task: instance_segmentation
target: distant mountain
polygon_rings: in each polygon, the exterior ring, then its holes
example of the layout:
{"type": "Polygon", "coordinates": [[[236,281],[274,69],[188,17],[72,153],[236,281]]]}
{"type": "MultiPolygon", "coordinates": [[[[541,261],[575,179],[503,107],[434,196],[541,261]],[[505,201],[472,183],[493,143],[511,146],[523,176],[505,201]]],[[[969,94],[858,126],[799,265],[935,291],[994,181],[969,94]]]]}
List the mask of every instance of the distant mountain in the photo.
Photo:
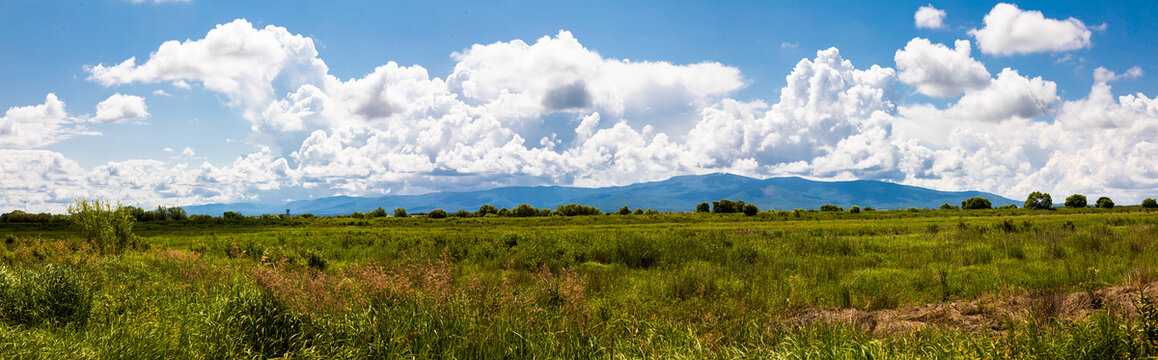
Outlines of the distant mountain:
{"type": "Polygon", "coordinates": [[[184,207],[191,214],[206,214],[219,216],[227,210],[249,215],[284,213],[288,208],[292,214],[311,213],[318,215],[348,214],[355,211],[367,212],[380,206],[391,212],[395,207],[402,207],[413,213],[424,212],[437,208],[453,211],[461,209],[473,211],[485,204],[511,208],[524,203],[540,208],[554,208],[558,205],[572,203],[596,207],[606,212],[625,206],[669,212],[693,211],[697,203],[723,199],[740,200],[755,204],[762,210],[770,209],[787,210],[798,208],[815,209],[824,204],[834,204],[847,208],[853,205],[870,206],[879,209],[936,208],[945,203],[959,205],[962,200],[976,196],[987,198],[996,206],[1021,203],[994,194],[974,191],[948,192],[872,180],[844,181],[833,182],[808,180],[796,177],[771,178],[762,180],[729,174],[677,176],[663,181],[640,183],[626,186],[595,188],[566,187],[560,186],[508,187],[466,192],[442,192],[419,195],[395,195],[372,198],[340,196],[283,203],[246,203],[201,205],[184,207]]]}

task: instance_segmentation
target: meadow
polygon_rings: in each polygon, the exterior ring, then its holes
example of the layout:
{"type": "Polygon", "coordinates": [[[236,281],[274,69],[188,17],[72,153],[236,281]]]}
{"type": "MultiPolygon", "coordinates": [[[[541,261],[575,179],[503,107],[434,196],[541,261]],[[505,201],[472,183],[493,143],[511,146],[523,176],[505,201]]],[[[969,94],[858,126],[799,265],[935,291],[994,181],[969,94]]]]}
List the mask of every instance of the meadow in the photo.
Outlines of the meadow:
{"type": "Polygon", "coordinates": [[[1077,359],[1144,358],[1158,356],[1158,310],[1153,303],[1158,272],[1158,215],[1138,206],[1109,209],[896,210],[859,212],[764,211],[752,216],[708,213],[526,217],[424,218],[280,217],[139,222],[132,228],[136,241],[125,251],[107,252],[86,240],[64,222],[0,225],[0,358],[9,359],[169,359],[293,358],[298,359],[428,358],[433,359],[523,358],[564,359],[708,358],[713,359],[973,359],[1077,359]]]}

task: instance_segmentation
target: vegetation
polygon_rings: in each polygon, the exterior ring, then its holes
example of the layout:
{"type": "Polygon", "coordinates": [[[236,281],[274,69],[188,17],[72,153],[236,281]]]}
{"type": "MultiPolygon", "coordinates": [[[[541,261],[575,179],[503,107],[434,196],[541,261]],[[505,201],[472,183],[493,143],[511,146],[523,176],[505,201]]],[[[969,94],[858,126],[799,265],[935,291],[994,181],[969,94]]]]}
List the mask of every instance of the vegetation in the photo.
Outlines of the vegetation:
{"type": "Polygon", "coordinates": [[[1148,199],[1144,199],[1141,203],[1142,208],[1158,208],[1158,201],[1152,198],[1146,198],[1148,199]]]}
{"type": "Polygon", "coordinates": [[[820,211],[833,212],[842,212],[843,208],[833,204],[826,204],[821,206],[820,207],[820,211]]]}
{"type": "Polygon", "coordinates": [[[702,202],[697,205],[695,212],[705,213],[710,212],[710,204],[706,202],[702,202]]]}
{"type": "Polygon", "coordinates": [[[448,215],[446,211],[441,209],[434,209],[427,213],[427,217],[434,219],[442,219],[447,218],[448,215]]]}
{"type": "Polygon", "coordinates": [[[400,207],[394,209],[394,213],[393,216],[395,217],[402,218],[409,217],[409,215],[405,209],[400,207]]]}
{"type": "Polygon", "coordinates": [[[1052,199],[1050,195],[1051,194],[1038,192],[1035,191],[1030,194],[1024,204],[1023,208],[1027,209],[1048,210],[1052,210],[1053,208],[1052,199]]]}
{"type": "Polygon", "coordinates": [[[962,201],[961,205],[961,209],[971,210],[988,209],[992,209],[992,204],[988,199],[980,197],[973,197],[962,201]]]}
{"type": "Polygon", "coordinates": [[[67,207],[72,225],[82,238],[86,240],[101,253],[118,253],[129,247],[136,247],[139,243],[131,231],[135,221],[128,208],[117,205],[114,209],[111,204],[99,200],[89,201],[77,198],[76,203],[67,207]]]}
{"type": "MultiPolygon", "coordinates": [[[[1158,355],[1158,257],[1158,219],[1137,206],[1046,212],[1023,209],[953,210],[763,211],[750,216],[724,213],[661,214],[640,209],[641,216],[562,215],[562,205],[546,216],[515,217],[510,209],[455,213],[445,219],[394,217],[221,216],[134,223],[130,231],[151,246],[127,246],[117,253],[104,250],[71,222],[0,223],[0,358],[287,358],[310,359],[412,358],[1016,358],[1146,358],[1158,355]]],[[[84,202],[102,216],[129,213],[103,202],[84,202]]]]}
{"type": "Polygon", "coordinates": [[[1097,199],[1096,203],[1096,207],[1101,208],[1107,209],[1111,209],[1114,207],[1114,203],[1110,198],[1106,197],[1101,197],[1097,199]]]}
{"type": "Polygon", "coordinates": [[[726,199],[721,200],[712,202],[712,213],[722,214],[737,213],[743,212],[746,205],[744,201],[734,201],[726,199]]]}
{"type": "Polygon", "coordinates": [[[1074,194],[1068,197],[1067,197],[1065,201],[1064,206],[1068,208],[1083,208],[1087,207],[1087,198],[1083,195],[1078,194],[1074,194]]]}

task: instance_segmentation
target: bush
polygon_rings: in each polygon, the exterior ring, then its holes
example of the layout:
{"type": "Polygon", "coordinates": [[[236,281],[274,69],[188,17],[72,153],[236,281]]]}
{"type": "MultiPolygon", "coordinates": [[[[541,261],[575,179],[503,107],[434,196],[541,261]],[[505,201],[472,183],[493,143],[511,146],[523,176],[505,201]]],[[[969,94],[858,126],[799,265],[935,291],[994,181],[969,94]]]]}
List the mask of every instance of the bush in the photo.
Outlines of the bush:
{"type": "Polygon", "coordinates": [[[621,215],[627,215],[631,214],[631,209],[627,206],[623,206],[618,210],[618,214],[621,215]]]}
{"type": "Polygon", "coordinates": [[[598,215],[602,215],[602,212],[598,208],[571,203],[572,204],[561,205],[556,208],[555,212],[561,215],[566,216],[598,215]]]}
{"type": "Polygon", "coordinates": [[[243,219],[246,217],[245,216],[237,212],[229,211],[225,211],[222,216],[224,219],[233,220],[238,220],[243,219]]]}
{"type": "Polygon", "coordinates": [[[825,204],[821,206],[820,207],[820,211],[837,212],[842,212],[843,208],[833,204],[825,204]]]}
{"type": "Polygon", "coordinates": [[[717,213],[737,213],[742,212],[745,205],[744,201],[733,201],[726,199],[720,199],[722,200],[712,202],[712,212],[717,213]]]}
{"type": "Polygon", "coordinates": [[[753,216],[757,214],[758,212],[758,208],[756,205],[752,204],[745,204],[744,208],[743,209],[743,213],[748,216],[753,216]]]}
{"type": "Polygon", "coordinates": [[[1142,208],[1158,208],[1158,202],[1154,201],[1156,200],[1152,198],[1146,198],[1148,199],[1144,199],[1141,203],[1142,208]]]}
{"type": "Polygon", "coordinates": [[[430,210],[430,212],[426,213],[426,217],[433,219],[445,219],[446,217],[446,210],[440,209],[433,209],[435,210],[430,210]]]}
{"type": "Polygon", "coordinates": [[[635,215],[642,215],[644,214],[644,210],[640,208],[638,208],[632,213],[635,215]]]}
{"type": "Polygon", "coordinates": [[[324,271],[328,264],[327,260],[318,253],[313,251],[309,251],[306,256],[307,266],[318,271],[324,271]]]}
{"type": "Polygon", "coordinates": [[[961,208],[955,205],[952,205],[948,203],[945,203],[940,206],[940,209],[945,210],[958,210],[961,208]]]}
{"type": "Polygon", "coordinates": [[[474,215],[472,213],[465,210],[459,210],[455,212],[448,215],[453,217],[466,218],[471,217],[474,215]]]}
{"type": "Polygon", "coordinates": [[[973,197],[962,201],[961,206],[962,209],[970,210],[987,209],[992,209],[992,204],[988,199],[980,197],[973,197]]]}
{"type": "Polygon", "coordinates": [[[710,204],[707,202],[701,202],[696,206],[696,210],[694,210],[698,213],[705,213],[710,212],[710,204]]]}
{"type": "Polygon", "coordinates": [[[1067,197],[1065,201],[1064,206],[1068,208],[1083,208],[1087,207],[1087,198],[1083,195],[1078,194],[1074,194],[1068,197],[1067,197]]]}
{"type": "Polygon", "coordinates": [[[498,214],[499,210],[495,206],[487,204],[480,207],[476,213],[477,217],[483,217],[489,214],[498,214]]]}
{"type": "Polygon", "coordinates": [[[1096,207],[1101,208],[1109,209],[1113,208],[1115,204],[1114,203],[1110,198],[1106,197],[1100,197],[1096,202],[1096,207]]]}
{"type": "Polygon", "coordinates": [[[30,326],[43,324],[58,325],[74,324],[83,326],[87,323],[92,307],[92,291],[82,284],[78,275],[73,271],[50,264],[39,270],[25,270],[14,273],[0,267],[0,318],[9,323],[30,326]]]}
{"type": "Polygon", "coordinates": [[[379,206],[379,207],[366,213],[366,218],[370,218],[385,217],[388,215],[386,210],[383,207],[379,206]]]}
{"type": "Polygon", "coordinates": [[[1051,196],[1048,193],[1034,192],[1028,196],[1023,208],[1028,209],[1035,209],[1048,210],[1053,209],[1051,196]]]}
{"type": "Polygon", "coordinates": [[[850,214],[859,214],[861,211],[860,207],[855,205],[849,209],[850,214]]]}
{"type": "Polygon", "coordinates": [[[515,208],[512,212],[512,215],[516,217],[533,217],[539,215],[539,210],[532,206],[524,203],[517,206],[515,208]]]}
{"type": "Polygon", "coordinates": [[[131,246],[137,248],[138,240],[132,233],[132,228],[135,222],[134,218],[125,208],[118,205],[114,209],[111,204],[99,200],[89,201],[77,199],[75,204],[68,207],[73,226],[86,240],[102,253],[118,253],[131,246]]]}
{"type": "MultiPolygon", "coordinates": [[[[409,215],[405,209],[401,207],[399,207],[394,209],[394,217],[399,217],[404,218],[409,217],[409,215]]],[[[382,212],[384,217],[385,210],[383,209],[382,212]]]]}

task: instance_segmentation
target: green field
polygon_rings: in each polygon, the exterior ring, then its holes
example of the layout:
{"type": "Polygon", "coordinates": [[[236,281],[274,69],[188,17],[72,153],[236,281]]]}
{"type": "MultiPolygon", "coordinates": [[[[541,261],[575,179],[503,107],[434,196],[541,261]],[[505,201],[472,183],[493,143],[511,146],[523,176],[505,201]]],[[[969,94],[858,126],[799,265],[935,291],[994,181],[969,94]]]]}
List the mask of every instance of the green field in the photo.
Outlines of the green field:
{"type": "Polygon", "coordinates": [[[104,255],[62,223],[0,225],[0,359],[215,358],[585,358],[854,358],[973,358],[1076,359],[1143,358],[1158,355],[1158,310],[1141,296],[1158,280],[1158,215],[1134,206],[1111,209],[874,211],[861,213],[804,211],[719,214],[610,215],[519,218],[296,218],[228,222],[158,221],[139,223],[133,228],[143,247],[104,255]]]}

